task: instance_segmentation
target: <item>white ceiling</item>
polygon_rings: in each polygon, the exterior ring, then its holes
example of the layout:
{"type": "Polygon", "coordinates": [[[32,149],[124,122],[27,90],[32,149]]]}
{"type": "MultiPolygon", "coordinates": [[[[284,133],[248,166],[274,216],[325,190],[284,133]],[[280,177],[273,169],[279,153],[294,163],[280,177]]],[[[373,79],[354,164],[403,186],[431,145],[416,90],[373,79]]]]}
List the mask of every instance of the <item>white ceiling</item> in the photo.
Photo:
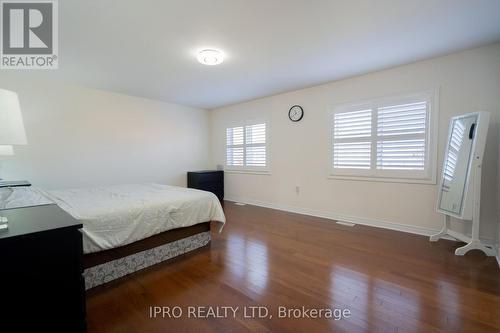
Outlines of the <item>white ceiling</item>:
{"type": "Polygon", "coordinates": [[[500,41],[500,1],[494,0],[272,0],[59,0],[60,34],[60,69],[56,71],[36,71],[25,75],[42,76],[102,89],[208,109],[318,84],[485,44],[500,41]],[[219,66],[203,66],[196,61],[196,51],[206,47],[219,48],[226,53],[225,62],[219,66]]]}

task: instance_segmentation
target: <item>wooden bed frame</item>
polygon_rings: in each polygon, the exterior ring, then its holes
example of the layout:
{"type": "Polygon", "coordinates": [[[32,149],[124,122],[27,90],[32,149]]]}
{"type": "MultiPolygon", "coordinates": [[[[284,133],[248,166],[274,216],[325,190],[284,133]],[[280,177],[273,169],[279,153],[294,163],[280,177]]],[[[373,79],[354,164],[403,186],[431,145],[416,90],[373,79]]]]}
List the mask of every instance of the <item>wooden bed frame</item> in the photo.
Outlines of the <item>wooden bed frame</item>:
{"type": "Polygon", "coordinates": [[[210,222],[204,222],[188,227],[173,229],[124,246],[94,253],[84,254],[83,259],[84,273],[86,289],[90,289],[145,268],[191,251],[207,245],[210,241],[210,222]]]}

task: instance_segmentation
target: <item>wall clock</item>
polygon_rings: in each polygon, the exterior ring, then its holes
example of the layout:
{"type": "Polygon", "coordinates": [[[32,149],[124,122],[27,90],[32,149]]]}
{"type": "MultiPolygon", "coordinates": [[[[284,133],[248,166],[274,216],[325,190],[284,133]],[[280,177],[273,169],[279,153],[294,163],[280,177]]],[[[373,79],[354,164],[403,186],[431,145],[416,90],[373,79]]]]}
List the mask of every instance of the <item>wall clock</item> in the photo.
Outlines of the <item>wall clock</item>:
{"type": "Polygon", "coordinates": [[[295,105],[291,107],[288,113],[289,119],[294,122],[298,122],[299,121],[303,118],[304,112],[303,108],[302,107],[298,105],[295,105]]]}

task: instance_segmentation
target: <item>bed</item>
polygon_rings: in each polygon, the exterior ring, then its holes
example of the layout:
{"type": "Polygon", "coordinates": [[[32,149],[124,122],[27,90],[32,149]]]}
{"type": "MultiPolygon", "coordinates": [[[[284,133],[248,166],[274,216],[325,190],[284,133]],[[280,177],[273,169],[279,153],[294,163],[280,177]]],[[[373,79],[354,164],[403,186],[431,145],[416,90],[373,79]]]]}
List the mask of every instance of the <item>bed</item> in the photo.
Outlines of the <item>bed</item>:
{"type": "Polygon", "coordinates": [[[83,224],[84,275],[86,288],[89,289],[204,246],[210,242],[210,221],[218,221],[220,232],[226,220],[219,201],[214,194],[204,191],[151,183],[145,184],[116,185],[91,188],[59,190],[45,190],[34,187],[29,187],[2,189],[0,193],[0,209],[45,204],[56,204],[83,224]]]}

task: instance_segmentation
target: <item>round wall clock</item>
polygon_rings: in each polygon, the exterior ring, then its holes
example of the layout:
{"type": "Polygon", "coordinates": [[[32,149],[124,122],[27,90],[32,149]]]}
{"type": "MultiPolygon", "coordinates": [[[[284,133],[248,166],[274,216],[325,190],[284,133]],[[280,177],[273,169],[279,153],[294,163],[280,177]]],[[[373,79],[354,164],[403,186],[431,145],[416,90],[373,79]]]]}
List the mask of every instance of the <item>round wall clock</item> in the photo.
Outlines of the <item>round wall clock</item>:
{"type": "Polygon", "coordinates": [[[289,119],[294,122],[298,122],[299,121],[303,118],[304,114],[304,111],[302,107],[298,105],[295,105],[291,107],[288,113],[289,119]]]}

